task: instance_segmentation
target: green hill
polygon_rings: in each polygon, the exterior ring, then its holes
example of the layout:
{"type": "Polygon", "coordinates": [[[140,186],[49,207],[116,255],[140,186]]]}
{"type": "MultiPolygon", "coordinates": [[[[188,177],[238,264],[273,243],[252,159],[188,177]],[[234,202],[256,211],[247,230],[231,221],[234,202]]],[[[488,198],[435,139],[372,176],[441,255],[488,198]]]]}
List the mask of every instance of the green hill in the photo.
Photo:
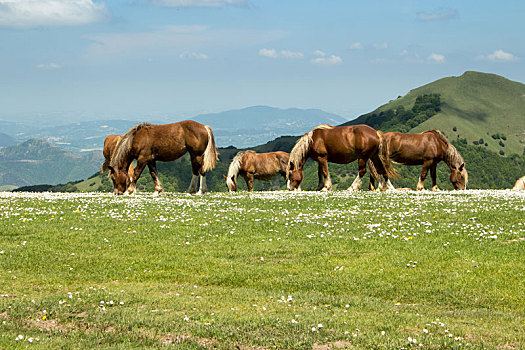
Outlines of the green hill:
{"type": "Polygon", "coordinates": [[[385,131],[393,131],[393,127],[381,128],[381,124],[375,126],[369,121],[381,115],[392,117],[399,109],[406,110],[412,108],[419,96],[439,95],[440,101],[440,110],[428,119],[409,129],[408,132],[419,132],[435,128],[441,130],[452,140],[462,138],[466,139],[469,145],[479,144],[479,140],[483,139],[482,147],[497,153],[501,151],[506,155],[523,153],[525,142],[525,84],[512,81],[498,75],[469,71],[458,77],[447,77],[412,90],[407,94],[380,107],[374,111],[342,125],[368,124],[385,131]]]}

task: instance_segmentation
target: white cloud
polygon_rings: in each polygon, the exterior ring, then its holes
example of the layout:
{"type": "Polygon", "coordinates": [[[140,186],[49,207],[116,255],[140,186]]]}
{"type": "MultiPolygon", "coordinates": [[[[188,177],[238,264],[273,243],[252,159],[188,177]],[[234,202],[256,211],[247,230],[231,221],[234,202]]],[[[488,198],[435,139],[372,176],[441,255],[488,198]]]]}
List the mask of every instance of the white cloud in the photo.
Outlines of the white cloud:
{"type": "Polygon", "coordinates": [[[54,63],[42,64],[42,63],[37,65],[37,68],[43,70],[54,70],[59,69],[62,67],[58,64],[54,63]]]}
{"type": "Polygon", "coordinates": [[[304,57],[304,56],[301,52],[297,52],[286,50],[277,51],[274,49],[270,49],[264,48],[260,50],[259,51],[259,55],[265,57],[275,59],[281,58],[290,59],[300,59],[304,57]]]}
{"type": "Polygon", "coordinates": [[[404,61],[410,63],[423,63],[424,61],[418,53],[410,51],[406,49],[401,52],[401,56],[403,60],[404,61]]]}
{"type": "Polygon", "coordinates": [[[364,47],[360,42],[357,42],[353,43],[350,47],[350,49],[356,50],[360,50],[364,49],[364,47]]]}
{"type": "Polygon", "coordinates": [[[388,48],[388,44],[385,42],[381,43],[374,43],[373,46],[375,49],[386,49],[388,48]]]}
{"type": "Polygon", "coordinates": [[[495,62],[510,62],[519,60],[519,58],[510,53],[504,51],[500,49],[501,50],[496,50],[492,53],[485,56],[481,56],[477,58],[479,59],[484,60],[487,60],[495,62]]]}
{"type": "Polygon", "coordinates": [[[152,4],[164,7],[180,7],[178,8],[187,7],[221,7],[230,5],[237,6],[246,6],[246,0],[152,0],[152,4]]]}
{"type": "Polygon", "coordinates": [[[200,60],[204,60],[208,59],[208,57],[207,55],[203,53],[186,51],[182,53],[178,56],[182,59],[189,59],[200,60]]]}
{"type": "Polygon", "coordinates": [[[317,57],[313,59],[310,62],[314,64],[330,65],[334,65],[343,63],[343,61],[341,57],[340,56],[332,55],[329,56],[324,52],[320,50],[316,50],[313,54],[317,57]]]}
{"type": "Polygon", "coordinates": [[[423,21],[428,21],[445,20],[457,17],[457,11],[453,9],[445,8],[447,9],[441,9],[436,11],[432,13],[422,12],[417,13],[418,18],[423,21]]]}
{"type": "Polygon", "coordinates": [[[149,51],[150,56],[152,51],[157,50],[164,55],[179,55],[181,51],[198,52],[207,51],[213,47],[237,47],[247,45],[262,44],[283,38],[287,33],[280,31],[232,30],[213,29],[208,27],[194,25],[192,26],[167,26],[155,31],[127,33],[106,33],[87,36],[93,42],[90,46],[87,53],[87,58],[102,58],[123,55],[132,53],[143,54],[149,51]]]}
{"type": "Polygon", "coordinates": [[[433,54],[429,55],[427,59],[432,62],[439,63],[444,63],[445,61],[445,56],[441,54],[431,53],[433,54]]]}
{"type": "Polygon", "coordinates": [[[104,20],[109,17],[109,12],[104,3],[96,3],[91,0],[0,0],[0,27],[18,28],[19,29],[36,27],[57,26],[72,26],[83,25],[104,20]]]}

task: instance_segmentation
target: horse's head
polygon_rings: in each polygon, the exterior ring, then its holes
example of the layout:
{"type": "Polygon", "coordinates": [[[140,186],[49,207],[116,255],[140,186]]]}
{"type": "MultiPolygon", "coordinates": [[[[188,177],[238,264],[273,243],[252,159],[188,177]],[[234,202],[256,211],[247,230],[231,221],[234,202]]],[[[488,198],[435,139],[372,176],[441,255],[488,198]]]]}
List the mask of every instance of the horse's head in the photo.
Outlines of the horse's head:
{"type": "Polygon", "coordinates": [[[119,195],[123,195],[130,183],[130,178],[128,172],[123,168],[118,168],[116,169],[111,166],[109,166],[110,173],[110,177],[113,183],[114,193],[114,194],[119,195]]]}
{"type": "Polygon", "coordinates": [[[236,177],[234,176],[230,176],[230,177],[223,175],[226,181],[226,185],[230,193],[231,192],[236,192],[237,190],[236,177]]]}
{"type": "Polygon", "coordinates": [[[296,167],[294,163],[290,162],[288,167],[287,176],[287,186],[288,190],[292,191],[295,190],[299,190],[303,179],[303,174],[302,167],[296,167]]]}
{"type": "Polygon", "coordinates": [[[455,167],[451,167],[450,180],[453,185],[455,190],[465,190],[468,183],[468,174],[464,163],[462,163],[459,167],[453,166],[455,167]]]}

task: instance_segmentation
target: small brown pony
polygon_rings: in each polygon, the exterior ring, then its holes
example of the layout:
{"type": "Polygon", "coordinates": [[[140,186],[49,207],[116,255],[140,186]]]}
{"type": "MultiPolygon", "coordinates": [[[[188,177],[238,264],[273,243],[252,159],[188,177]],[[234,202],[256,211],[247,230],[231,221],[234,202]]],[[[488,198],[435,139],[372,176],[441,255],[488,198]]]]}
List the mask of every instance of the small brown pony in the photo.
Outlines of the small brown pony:
{"type": "Polygon", "coordinates": [[[520,178],[519,178],[516,182],[513,188],[513,190],[525,190],[525,176],[524,176],[520,178]]]}
{"type": "MultiPolygon", "coordinates": [[[[115,149],[117,144],[123,136],[119,135],[108,135],[105,139],[104,144],[103,153],[105,160],[101,167],[100,171],[102,174],[109,170],[110,161],[115,149]]],[[[130,164],[128,171],[128,176],[133,176],[134,169],[133,164],[130,164]]]]}
{"type": "Polygon", "coordinates": [[[195,194],[199,175],[201,180],[198,194],[202,194],[207,191],[205,175],[207,171],[214,168],[218,157],[212,130],[209,126],[188,120],[176,123],[161,125],[154,125],[147,123],[138,124],[129,130],[118,143],[109,166],[115,194],[131,194],[135,192],[136,182],[147,164],[155,184],[155,195],[163,191],[157,175],[156,161],[173,161],[183,156],[187,151],[190,155],[193,175],[188,191],[195,194]],[[127,170],[134,159],[138,161],[132,177],[127,175],[127,170]]]}
{"type": "MultiPolygon", "coordinates": [[[[387,180],[395,175],[395,171],[392,166],[388,155],[388,151],[384,142],[382,132],[378,131],[367,125],[345,126],[336,127],[326,124],[318,126],[300,138],[296,143],[291,152],[287,173],[287,186],[289,190],[299,190],[303,177],[303,167],[308,157],[319,163],[318,172],[319,182],[317,190],[326,191],[331,190],[332,186],[328,169],[328,162],[346,164],[358,160],[359,175],[348,190],[359,190],[362,183],[362,178],[366,172],[367,159],[371,159],[379,173],[387,180]]],[[[383,189],[383,182],[379,185],[383,189]]]]}
{"type": "Polygon", "coordinates": [[[229,167],[228,174],[225,178],[227,186],[230,192],[233,192],[237,190],[237,176],[239,175],[243,177],[248,187],[248,191],[252,191],[254,179],[261,180],[269,180],[280,174],[286,179],[286,171],[290,155],[288,153],[280,151],[265,153],[257,153],[250,150],[239,152],[233,159],[229,167]]]}
{"type": "MultiPolygon", "coordinates": [[[[422,169],[417,186],[418,191],[424,189],[424,182],[430,169],[432,183],[432,190],[438,190],[436,179],[436,171],[437,165],[440,161],[444,161],[450,169],[450,180],[456,190],[465,190],[468,183],[468,175],[463,158],[456,149],[439,130],[430,130],[421,133],[413,134],[408,134],[396,132],[389,132],[384,134],[384,138],[389,150],[391,159],[396,163],[407,165],[422,165],[422,169]]],[[[375,173],[374,164],[369,163],[370,173],[370,181],[371,189],[373,189],[374,181],[378,177],[375,173]]],[[[389,189],[393,189],[391,183],[387,180],[389,189]]]]}

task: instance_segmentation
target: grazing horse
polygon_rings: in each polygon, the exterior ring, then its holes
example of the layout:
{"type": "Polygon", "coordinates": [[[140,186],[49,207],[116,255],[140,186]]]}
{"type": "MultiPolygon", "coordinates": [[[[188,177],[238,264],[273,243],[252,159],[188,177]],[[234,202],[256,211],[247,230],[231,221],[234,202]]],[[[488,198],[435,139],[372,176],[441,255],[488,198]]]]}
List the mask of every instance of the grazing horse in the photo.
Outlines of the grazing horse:
{"type": "Polygon", "coordinates": [[[254,179],[261,180],[270,180],[279,174],[286,178],[286,171],[290,155],[288,153],[280,151],[265,153],[257,153],[250,150],[239,152],[233,159],[229,167],[228,174],[226,178],[226,183],[230,192],[233,192],[237,190],[237,176],[239,175],[243,177],[250,192],[253,190],[253,185],[254,179]]]}
{"type": "MultiPolygon", "coordinates": [[[[429,169],[432,182],[432,190],[438,190],[436,179],[436,171],[437,165],[440,161],[444,161],[450,169],[450,180],[456,190],[465,190],[468,183],[468,175],[463,158],[456,149],[439,130],[431,130],[416,134],[408,134],[396,132],[389,132],[384,134],[384,138],[389,150],[391,159],[396,163],[407,165],[422,165],[422,169],[417,186],[418,191],[424,189],[424,182],[429,169]]],[[[372,190],[374,185],[374,180],[378,177],[375,173],[374,164],[369,163],[370,173],[370,183],[372,190]]],[[[387,179],[388,187],[392,189],[394,188],[387,179]]]]}
{"type": "MultiPolygon", "coordinates": [[[[115,149],[117,144],[123,136],[119,135],[108,135],[105,139],[104,144],[103,153],[105,160],[101,167],[100,171],[102,174],[109,170],[110,161],[115,149]]],[[[130,164],[128,171],[128,176],[132,177],[134,170],[133,164],[130,164]]]]}
{"type": "Polygon", "coordinates": [[[136,182],[147,164],[151,175],[155,182],[155,195],[163,191],[157,175],[156,161],[173,161],[183,156],[187,151],[190,155],[193,175],[188,191],[195,194],[199,175],[201,180],[198,194],[202,194],[207,191],[205,175],[207,171],[214,168],[218,157],[217,150],[211,128],[194,121],[189,120],[176,123],[161,125],[154,125],[147,123],[138,124],[129,130],[118,143],[109,166],[114,187],[114,193],[119,194],[131,194],[135,192],[136,182]],[[137,162],[132,178],[127,175],[127,169],[135,158],[137,162]]]}
{"type": "Polygon", "coordinates": [[[516,182],[513,188],[513,190],[525,190],[525,176],[524,176],[520,178],[519,178],[516,182]]]}
{"type": "Polygon", "coordinates": [[[390,162],[386,145],[383,141],[383,135],[381,131],[377,131],[368,125],[344,126],[335,127],[325,124],[316,127],[298,140],[291,152],[287,173],[287,186],[289,190],[298,190],[303,179],[303,167],[308,157],[319,163],[318,172],[319,182],[317,190],[330,191],[332,186],[328,169],[328,162],[346,164],[358,160],[359,175],[348,190],[359,190],[362,183],[362,178],[366,172],[366,161],[371,159],[379,173],[383,175],[385,179],[395,176],[395,171],[390,162]]]}

